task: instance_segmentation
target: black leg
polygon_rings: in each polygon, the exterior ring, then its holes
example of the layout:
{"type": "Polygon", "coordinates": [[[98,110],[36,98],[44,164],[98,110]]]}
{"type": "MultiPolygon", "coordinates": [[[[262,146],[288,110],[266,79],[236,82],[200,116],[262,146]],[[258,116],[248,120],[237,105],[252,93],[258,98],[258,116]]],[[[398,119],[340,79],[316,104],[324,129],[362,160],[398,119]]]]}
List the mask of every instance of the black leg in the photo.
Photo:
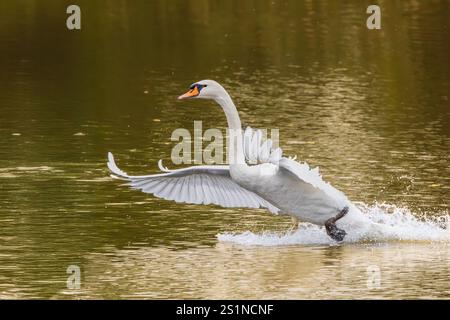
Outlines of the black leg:
{"type": "Polygon", "coordinates": [[[325,227],[328,235],[333,239],[337,241],[342,241],[347,233],[343,230],[338,228],[337,229],[336,222],[347,214],[349,209],[348,207],[344,207],[335,217],[328,219],[325,223],[325,227]]]}

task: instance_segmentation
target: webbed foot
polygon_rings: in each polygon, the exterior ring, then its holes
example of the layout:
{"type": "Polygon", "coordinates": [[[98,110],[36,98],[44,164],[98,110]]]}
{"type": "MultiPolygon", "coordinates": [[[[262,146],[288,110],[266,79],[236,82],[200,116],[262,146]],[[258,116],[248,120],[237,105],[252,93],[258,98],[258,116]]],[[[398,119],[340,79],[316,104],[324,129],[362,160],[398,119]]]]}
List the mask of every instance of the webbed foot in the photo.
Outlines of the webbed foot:
{"type": "Polygon", "coordinates": [[[333,239],[338,242],[343,241],[343,240],[347,233],[344,230],[340,229],[336,226],[336,222],[347,214],[349,209],[348,207],[344,207],[335,217],[328,219],[325,223],[325,227],[328,235],[333,239]]]}

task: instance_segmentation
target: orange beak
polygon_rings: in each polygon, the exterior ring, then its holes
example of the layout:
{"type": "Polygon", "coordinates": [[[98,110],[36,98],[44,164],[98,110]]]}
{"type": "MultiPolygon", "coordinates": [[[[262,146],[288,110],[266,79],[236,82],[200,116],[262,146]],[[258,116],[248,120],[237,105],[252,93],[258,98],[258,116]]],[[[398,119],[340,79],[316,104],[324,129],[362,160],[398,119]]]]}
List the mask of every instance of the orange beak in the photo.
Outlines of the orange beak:
{"type": "Polygon", "coordinates": [[[179,96],[178,99],[184,99],[194,97],[200,94],[199,93],[197,86],[195,86],[195,87],[184,94],[179,96]]]}

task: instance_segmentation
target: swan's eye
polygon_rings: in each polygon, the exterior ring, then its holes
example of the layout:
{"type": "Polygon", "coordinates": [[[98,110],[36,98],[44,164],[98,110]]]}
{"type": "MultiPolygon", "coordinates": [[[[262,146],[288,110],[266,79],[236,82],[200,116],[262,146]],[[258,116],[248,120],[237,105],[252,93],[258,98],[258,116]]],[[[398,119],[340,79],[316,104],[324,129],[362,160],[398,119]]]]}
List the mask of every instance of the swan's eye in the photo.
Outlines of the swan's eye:
{"type": "Polygon", "coordinates": [[[197,89],[199,92],[204,88],[208,86],[206,84],[202,84],[194,83],[196,84],[192,84],[189,88],[189,90],[192,90],[197,89]]]}

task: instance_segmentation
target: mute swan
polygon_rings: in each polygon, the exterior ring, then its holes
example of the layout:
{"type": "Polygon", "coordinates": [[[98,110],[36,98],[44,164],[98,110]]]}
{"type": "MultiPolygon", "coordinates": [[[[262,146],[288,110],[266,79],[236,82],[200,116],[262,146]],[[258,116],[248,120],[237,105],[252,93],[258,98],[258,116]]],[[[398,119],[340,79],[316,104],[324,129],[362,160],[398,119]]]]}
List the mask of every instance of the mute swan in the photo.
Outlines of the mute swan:
{"type": "Polygon", "coordinates": [[[270,140],[262,142],[261,132],[250,129],[243,131],[237,110],[229,94],[220,84],[212,80],[203,80],[193,84],[188,92],[182,95],[177,99],[212,99],[221,106],[227,118],[229,133],[228,165],[204,165],[175,170],[169,170],[158,163],[160,168],[165,173],[141,176],[131,176],[118,168],[111,153],[108,153],[108,166],[114,177],[128,181],[130,186],[164,199],[193,204],[214,204],[225,207],[265,208],[275,214],[290,215],[298,224],[298,220],[324,226],[328,235],[336,241],[342,241],[346,235],[346,231],[337,227],[336,222],[346,215],[352,205],[345,195],[323,180],[316,169],[312,171],[306,163],[300,163],[291,158],[283,157],[281,149],[273,149],[270,140]],[[246,162],[257,159],[260,164],[250,165],[246,162]]]}

